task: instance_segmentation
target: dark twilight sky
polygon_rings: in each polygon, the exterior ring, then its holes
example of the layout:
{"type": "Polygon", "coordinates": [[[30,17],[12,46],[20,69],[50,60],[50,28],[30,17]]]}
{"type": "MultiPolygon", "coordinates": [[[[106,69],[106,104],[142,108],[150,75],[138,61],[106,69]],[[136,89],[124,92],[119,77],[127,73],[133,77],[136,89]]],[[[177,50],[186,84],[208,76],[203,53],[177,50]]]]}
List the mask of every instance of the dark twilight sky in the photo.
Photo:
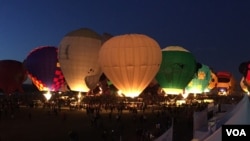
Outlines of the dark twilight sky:
{"type": "Polygon", "coordinates": [[[241,62],[250,60],[250,0],[0,0],[0,60],[9,59],[23,61],[30,51],[36,47],[48,45],[54,46],[58,46],[60,41],[66,33],[84,27],[90,28],[100,34],[106,32],[115,35],[134,33],[146,34],[156,40],[162,48],[172,45],[176,45],[181,46],[193,53],[198,62],[209,66],[215,71],[229,71],[239,80],[243,76],[238,72],[238,67],[241,62]]]}

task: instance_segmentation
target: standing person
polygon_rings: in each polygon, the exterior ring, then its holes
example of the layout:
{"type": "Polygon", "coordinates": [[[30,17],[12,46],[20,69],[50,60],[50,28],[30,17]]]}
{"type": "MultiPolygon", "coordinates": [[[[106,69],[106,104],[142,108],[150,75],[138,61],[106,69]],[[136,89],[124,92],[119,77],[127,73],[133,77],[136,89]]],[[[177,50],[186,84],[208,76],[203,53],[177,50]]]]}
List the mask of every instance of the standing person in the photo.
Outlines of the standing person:
{"type": "Polygon", "coordinates": [[[32,120],[32,115],[30,111],[28,114],[29,121],[30,120],[32,120]]]}
{"type": "Polygon", "coordinates": [[[67,118],[67,116],[65,112],[63,112],[62,115],[62,119],[64,122],[67,118]]]}
{"type": "Polygon", "coordinates": [[[2,109],[0,107],[0,121],[2,118],[2,109]]]}
{"type": "Polygon", "coordinates": [[[78,135],[75,131],[71,130],[68,135],[69,135],[69,141],[79,141],[79,139],[78,135]]]}
{"type": "Polygon", "coordinates": [[[108,130],[104,129],[102,135],[102,137],[103,141],[107,141],[107,131],[108,130]]]}

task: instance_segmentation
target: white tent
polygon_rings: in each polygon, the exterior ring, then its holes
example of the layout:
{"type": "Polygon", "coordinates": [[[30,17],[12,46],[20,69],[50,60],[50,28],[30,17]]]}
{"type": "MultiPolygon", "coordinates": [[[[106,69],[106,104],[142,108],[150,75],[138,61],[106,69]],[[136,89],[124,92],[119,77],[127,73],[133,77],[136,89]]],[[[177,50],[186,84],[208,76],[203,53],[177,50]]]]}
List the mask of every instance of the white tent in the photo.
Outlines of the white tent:
{"type": "MultiPolygon", "coordinates": [[[[235,124],[239,125],[243,125],[250,124],[250,105],[249,98],[246,94],[243,99],[237,104],[237,106],[233,109],[232,114],[229,114],[229,116],[232,116],[226,121],[225,125],[235,125],[235,124]]],[[[221,141],[222,137],[222,133],[221,128],[220,126],[214,133],[207,137],[204,141],[221,141]]]]}

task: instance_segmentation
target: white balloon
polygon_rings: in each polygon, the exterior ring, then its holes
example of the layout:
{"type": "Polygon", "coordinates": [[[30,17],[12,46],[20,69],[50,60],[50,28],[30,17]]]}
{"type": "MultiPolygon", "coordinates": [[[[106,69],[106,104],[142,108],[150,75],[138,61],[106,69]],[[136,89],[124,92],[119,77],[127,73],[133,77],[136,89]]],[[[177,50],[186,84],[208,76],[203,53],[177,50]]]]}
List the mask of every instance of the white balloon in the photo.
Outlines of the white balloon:
{"type": "Polygon", "coordinates": [[[97,84],[102,73],[100,66],[98,62],[98,54],[101,47],[102,41],[102,37],[94,31],[90,29],[86,28],[82,28],[77,30],[70,32],[64,36],[60,43],[58,57],[61,68],[67,83],[72,91],[84,92],[88,92],[91,89],[95,88],[97,84]]]}

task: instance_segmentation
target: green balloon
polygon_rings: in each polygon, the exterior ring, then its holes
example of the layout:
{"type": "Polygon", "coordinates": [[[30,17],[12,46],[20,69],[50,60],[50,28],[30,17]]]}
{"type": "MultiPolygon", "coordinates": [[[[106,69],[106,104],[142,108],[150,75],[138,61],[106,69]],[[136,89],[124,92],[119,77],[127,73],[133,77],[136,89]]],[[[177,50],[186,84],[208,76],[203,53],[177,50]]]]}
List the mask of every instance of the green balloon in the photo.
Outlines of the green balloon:
{"type": "Polygon", "coordinates": [[[162,50],[162,62],[159,70],[155,77],[161,87],[165,92],[167,94],[180,94],[185,88],[194,76],[197,70],[197,65],[196,60],[192,53],[182,47],[178,46],[170,46],[163,49],[162,50]]]}
{"type": "Polygon", "coordinates": [[[194,77],[189,83],[185,89],[185,92],[188,93],[200,94],[203,93],[208,86],[211,79],[211,71],[209,67],[203,64],[202,63],[202,67],[198,70],[197,75],[194,76],[194,77]]]}

